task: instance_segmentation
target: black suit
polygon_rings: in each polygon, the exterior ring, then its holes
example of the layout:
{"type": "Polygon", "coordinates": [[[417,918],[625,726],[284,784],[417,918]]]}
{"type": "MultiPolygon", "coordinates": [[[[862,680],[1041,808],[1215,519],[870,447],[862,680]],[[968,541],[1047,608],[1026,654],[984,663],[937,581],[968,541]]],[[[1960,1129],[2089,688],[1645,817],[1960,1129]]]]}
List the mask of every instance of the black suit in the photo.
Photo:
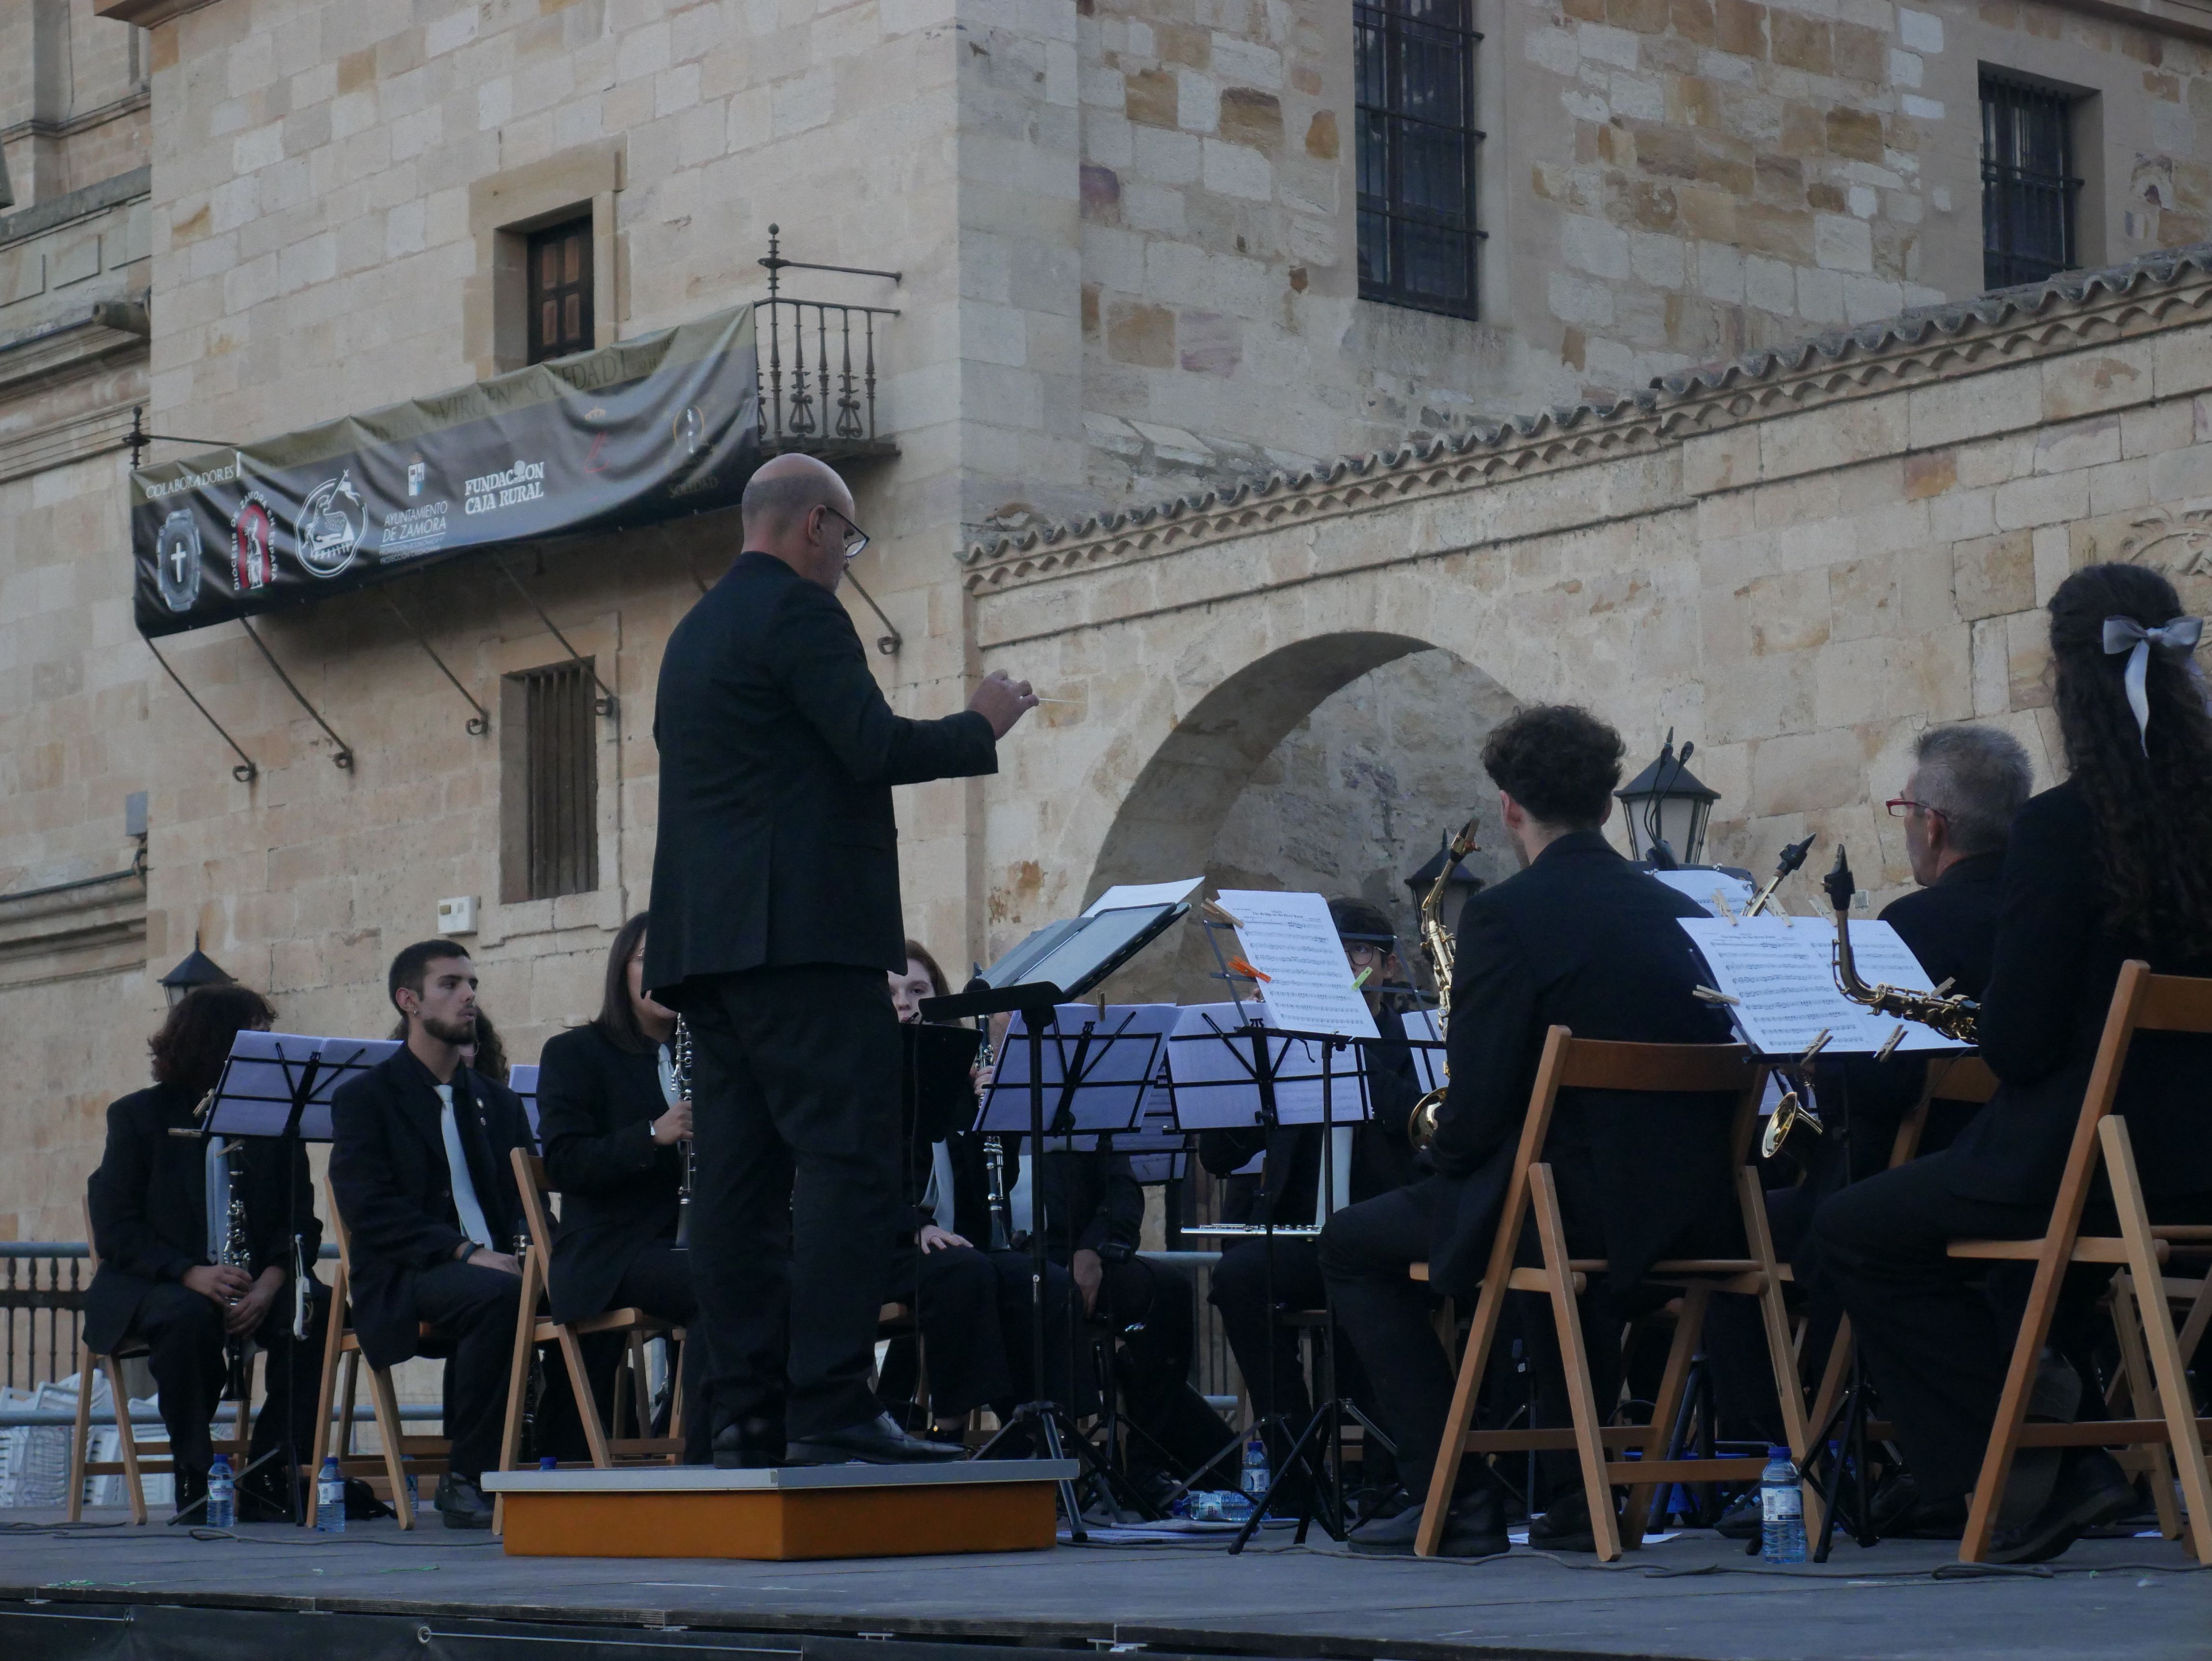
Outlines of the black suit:
{"type": "MultiPolygon", "coordinates": [[[[1998,930],[1978,1031],[1983,1053],[2001,1088],[1946,1150],[1847,1188],[1821,1206],[1813,1228],[1825,1270],[1836,1284],[1925,1500],[1961,1494],[1976,1477],[2002,1382],[2026,1276],[1990,1273],[1996,1306],[1966,1283],[1970,1267],[1946,1258],[1944,1246],[1954,1238],[2031,1238],[2046,1227],[2119,968],[2132,955],[2165,973],[2212,976],[2212,960],[2184,961],[2107,932],[2099,887],[2101,866],[2090,809],[2070,782],[2033,798],[2016,819],[2002,869],[1998,930]]],[[[2212,1216],[2212,1140],[2202,1100],[2212,1039],[2150,1033],[2135,1040],[2117,1094],[2155,1218],[2184,1222],[2212,1216]]],[[[2054,1339],[2064,1348],[2109,1271],[2070,1274],[2054,1339]]],[[[2108,1202],[2092,1201],[2090,1227],[2112,1227],[2108,1202]]]]}
{"type": "MultiPolygon", "coordinates": [[[[100,1266],[86,1294],[82,1334],[94,1354],[110,1354],[132,1335],[146,1341],[172,1448],[183,1469],[204,1475],[211,1462],[210,1419],[227,1378],[222,1314],[213,1301],[181,1284],[187,1270],[210,1263],[205,1141],[169,1135],[172,1129],[195,1128],[195,1098],[181,1087],[159,1084],[111,1104],[103,1159],[87,1183],[91,1223],[100,1266]]],[[[319,1353],[324,1304],[316,1301],[307,1343],[292,1338],[289,1284],[295,1230],[311,1262],[321,1240],[304,1149],[295,1143],[288,1163],[280,1143],[257,1141],[242,1143],[231,1157],[233,1196],[246,1202],[251,1277],[276,1267],[288,1279],[252,1341],[265,1352],[265,1402],[252,1433],[252,1458],[281,1444],[289,1427],[296,1457],[313,1446],[315,1391],[307,1369],[319,1353]]]]}
{"type": "MultiPolygon", "coordinates": [[[[549,1183],[562,1195],[561,1221],[549,1274],[549,1305],[554,1318],[568,1323],[617,1307],[635,1307],[688,1329],[681,1361],[686,1402],[686,1458],[703,1463],[710,1455],[710,1412],[704,1338],[690,1335],[697,1311],[688,1250],[678,1243],[684,1159],[681,1145],[655,1143],[650,1127],[669,1107],[660,1081],[658,1050],[635,1053],[619,1049],[594,1024],[562,1033],[547,1042],[540,1056],[540,1135],[549,1183]]],[[[585,1340],[595,1395],[604,1409],[609,1405],[621,1342],[605,1337],[585,1340]]]]}
{"type": "MultiPolygon", "coordinates": [[[[1316,1309],[1326,1300],[1318,1246],[1310,1237],[1226,1241],[1211,1278],[1209,1299],[1216,1310],[1258,1415],[1281,1415],[1300,1427],[1312,1411],[1295,1329],[1276,1319],[1273,1311],[1316,1309]]],[[[1262,1171],[1246,1215],[1225,1220],[1307,1225],[1316,1220],[1322,1169],[1322,1130],[1317,1124],[1205,1132],[1198,1136],[1199,1159],[1217,1177],[1226,1177],[1264,1149],[1262,1171]]],[[[1421,1177],[1407,1135],[1407,1119],[1421,1092],[1407,1046],[1384,1043],[1363,1045],[1373,1117],[1353,1127],[1347,1189],[1352,1204],[1372,1199],[1421,1177]]],[[[1338,1354],[1340,1390],[1373,1410],[1374,1396],[1355,1356],[1346,1346],[1338,1354]]]]}
{"type": "Polygon", "coordinates": [[[884,972],[905,966],[891,786],[996,770],[990,724],[972,711],[928,722],[896,717],[884,699],[848,615],[832,594],[769,556],[749,551],[678,625],[664,654],[653,728],[660,755],[659,834],[644,978],[663,1001],[684,1009],[695,1040],[695,1196],[690,1241],[714,1366],[716,1419],[785,1420],[794,1440],[872,1419],[871,1358],[897,1199],[900,1045],[884,972]]]}
{"type": "MultiPolygon", "coordinates": [[[[1469,898],[1459,922],[1447,1046],[1451,1080],[1430,1154],[1437,1174],[1336,1214],[1322,1233],[1320,1255],[1333,1308],[1370,1378],[1411,1482],[1434,1463],[1453,1386],[1451,1370],[1428,1324],[1428,1293],[1406,1278],[1408,1262],[1426,1259],[1435,1291],[1466,1299],[1479,1284],[1498,1221],[1547,1031],[1559,1024],[1582,1038],[1648,1043],[1722,1043],[1730,1036],[1725,1018],[1692,995],[1701,975],[1679,918],[1705,915],[1702,907],[1630,865],[1595,830],[1562,836],[1522,873],[1469,898]]],[[[1665,1254],[1725,1250],[1741,1242],[1729,1197],[1730,1097],[1562,1091],[1543,1154],[1555,1172],[1571,1251],[1608,1258],[1612,1269],[1583,1301],[1592,1372],[1601,1402],[1618,1378],[1618,1333],[1649,1263],[1665,1254]]],[[[1548,1383],[1564,1423],[1555,1363],[1548,1383]]],[[[1528,1327],[1540,1342],[1549,1322],[1528,1327]]]]}
{"type": "MultiPolygon", "coordinates": [[[[520,1287],[519,1276],[458,1260],[469,1238],[460,1226],[441,1128],[441,1104],[432,1073],[404,1047],[385,1062],[337,1089],[332,1098],[331,1188],[350,1237],[349,1296],[353,1323],[370,1365],[390,1367],[418,1354],[420,1323],[429,1323],[454,1342],[446,1375],[446,1420],[453,1473],[472,1482],[497,1459],[520,1287]]],[[[524,1222],[510,1158],[513,1149],[533,1147],[525,1109],[507,1088],[463,1067],[452,1080],[456,1124],[470,1178],[491,1239],[477,1244],[509,1252],[524,1222]]]]}

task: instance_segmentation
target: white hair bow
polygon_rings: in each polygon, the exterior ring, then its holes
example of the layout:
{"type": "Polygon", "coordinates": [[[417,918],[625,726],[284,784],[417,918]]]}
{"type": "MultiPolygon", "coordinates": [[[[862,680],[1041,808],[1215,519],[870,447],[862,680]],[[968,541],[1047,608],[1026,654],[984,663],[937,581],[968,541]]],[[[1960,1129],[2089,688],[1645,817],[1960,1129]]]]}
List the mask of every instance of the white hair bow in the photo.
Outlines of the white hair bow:
{"type": "Polygon", "coordinates": [[[2137,722],[2144,752],[2148,756],[2147,733],[2149,714],[2147,694],[2147,673],[2149,652],[2153,647],[2182,657],[2194,652],[2201,638],[2204,620],[2193,617],[2179,617],[2160,626],[2148,628],[2129,616],[2112,616],[2104,619],[2102,642],[2106,654],[2130,654],[2124,670],[2124,687],[2129,703],[2137,722]]]}

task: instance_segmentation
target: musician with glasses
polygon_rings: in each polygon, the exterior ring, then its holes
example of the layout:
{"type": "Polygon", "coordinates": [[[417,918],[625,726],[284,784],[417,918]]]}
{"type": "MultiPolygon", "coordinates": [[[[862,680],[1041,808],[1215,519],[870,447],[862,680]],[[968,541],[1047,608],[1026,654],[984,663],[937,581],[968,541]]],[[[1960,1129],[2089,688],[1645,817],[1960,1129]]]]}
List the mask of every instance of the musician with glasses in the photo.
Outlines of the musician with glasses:
{"type": "Polygon", "coordinates": [[[908,1435],[884,1413],[870,1388],[878,1321],[898,1208],[901,1044],[886,977],[907,966],[891,786],[994,772],[999,742],[1037,701],[1026,683],[986,676],[962,713],[928,721],[893,714],[836,590],[849,557],[865,546],[847,487],[825,464],[797,453],[775,457],[753,473],[741,504],[745,551],[673,630],[663,657],[653,720],[659,758],[658,837],[643,987],[683,1015],[693,1041],[696,1163],[690,1249],[714,1374],[714,1462],[732,1468],[824,1461],[921,1461],[956,1451],[908,1435]]]}
{"type": "MultiPolygon", "coordinates": [[[[1960,1238],[2033,1238],[2046,1231],[2122,963],[2141,957],[2160,973],[2212,977],[2212,717],[2193,654],[2202,632],[2164,576],[2141,566],[2104,563],[2074,572],[2048,602],[2055,714],[2069,777],[2030,800],[2015,818],[2004,860],[1991,967],[1977,1025],[1979,1050],[2001,1086],[1948,1148],[1849,1186],[1820,1206],[1812,1233],[1925,1504],[1965,1497],[1978,1475],[2025,1299],[2029,1265],[1982,1266],[1948,1257],[1947,1243],[1960,1238]]],[[[2124,1116],[2154,1221],[2212,1221],[2212,1144],[2203,1102],[2212,1039],[2154,1032],[2135,1041],[2113,1108],[2124,1116]]],[[[2082,1531],[2131,1512],[2135,1491],[2106,1452],[2029,1449],[2017,1461],[1990,1556],[1999,1562],[2039,1561],[2064,1550],[2082,1531]]],[[[2060,1355],[2081,1348],[2110,1269],[2080,1267],[2068,1274],[2051,1343],[2060,1355]]],[[[2037,1382],[2042,1416],[2066,1417],[2083,1381],[2061,1361],[2037,1382]]],[[[2110,1200],[2093,1196],[2085,1229],[2113,1232],[2110,1200]]]]}
{"type": "MultiPolygon", "coordinates": [[[[1277,1311],[1319,1309],[1326,1299],[1317,1244],[1308,1235],[1225,1241],[1209,1292],[1258,1417],[1267,1423],[1272,1463],[1278,1468],[1313,1410],[1295,1330],[1277,1318],[1277,1311]]],[[[1323,1137],[1319,1125],[1206,1130],[1198,1135],[1199,1160],[1211,1172],[1234,1185],[1222,1220],[1241,1224],[1310,1226],[1319,1220],[1323,1137]],[[1258,1178],[1236,1176],[1256,1154],[1263,1160],[1258,1178]]],[[[1353,1203],[1369,1199],[1420,1177],[1407,1126],[1420,1090],[1406,1044],[1362,1044],[1373,1117],[1340,1129],[1334,1158],[1344,1162],[1336,1175],[1353,1203]]],[[[1398,1037],[1397,1018],[1412,1002],[1392,924],[1378,908],[1356,898],[1337,897],[1328,905],[1352,973],[1365,975],[1363,993],[1387,1037],[1398,1037]]],[[[1350,1345],[1337,1348],[1338,1387],[1372,1412],[1373,1392],[1350,1345]]]]}
{"type": "MultiPolygon", "coordinates": [[[[691,1129],[691,1100],[673,1093],[672,1050],[677,1017],[644,992],[641,981],[648,917],[641,912],[618,930],[607,956],[600,1012],[590,1024],[557,1034],[542,1049],[538,1084],[539,1132],[548,1184],[562,1195],[561,1220],[549,1272],[549,1307],[554,1319],[571,1323],[611,1309],[634,1307],[689,1330],[681,1357],[685,1463],[704,1464],[712,1459],[707,1346],[696,1329],[697,1305],[688,1250],[678,1238],[686,1140],[691,1129]]],[[[619,1335],[593,1335],[582,1340],[595,1398],[605,1412],[623,1346],[619,1335]]]]}

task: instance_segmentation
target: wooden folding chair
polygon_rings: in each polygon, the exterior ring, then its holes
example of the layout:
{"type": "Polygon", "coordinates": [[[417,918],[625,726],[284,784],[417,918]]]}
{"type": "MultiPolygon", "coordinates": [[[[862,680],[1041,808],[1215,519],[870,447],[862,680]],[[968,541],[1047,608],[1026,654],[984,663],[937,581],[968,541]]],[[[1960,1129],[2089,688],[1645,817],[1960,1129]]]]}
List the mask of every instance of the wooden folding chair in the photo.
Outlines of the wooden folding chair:
{"type": "MultiPolygon", "coordinates": [[[[2118,977],[2046,1233],[2038,1239],[1952,1241],[1948,1254],[1968,1261],[2032,1261],[2036,1268],[1961,1544],[1961,1561],[1984,1560],[2015,1455],[2024,1447],[2171,1445],[2197,1561],[2212,1566],[2212,1472],[2207,1469],[2205,1437],[2212,1420],[2197,1416],[2186,1373],[2187,1354],[2173,1322],[2164,1262],[2174,1250],[2212,1255],[2212,1226],[2154,1226],[2150,1220],[2124,1119],[2111,1111],[2132,1038],[2144,1031],[2212,1035],[2212,979],[2154,975],[2142,960],[2130,960],[2118,977]],[[2154,1393],[2160,1416],[2067,1424],[2027,1422],[2028,1396],[2051,1328],[2063,1274],[2075,1264],[2107,1265],[2127,1271],[2125,1301],[2147,1354],[2153,1384],[2136,1400],[2139,1414],[2154,1393]],[[2118,1236],[2083,1236],[2080,1223],[2100,1159],[2118,1216],[2118,1236]]],[[[2184,1283],[2197,1305],[2184,1329],[2203,1332],[2204,1294],[2184,1283]]]]}
{"type": "MultiPolygon", "coordinates": [[[[331,1452],[333,1411],[343,1361],[344,1418],[337,1452],[341,1471],[348,1475],[381,1475],[388,1484],[391,1501],[403,1530],[413,1529],[416,1512],[407,1489],[407,1476],[442,1475],[447,1469],[451,1446],[449,1438],[404,1436],[389,1368],[368,1367],[371,1399],[381,1447],[377,1456],[357,1455],[354,1449],[354,1407],[362,1354],[358,1336],[349,1322],[350,1236],[338,1208],[334,1189],[325,1182],[327,1208],[338,1257],[331,1293],[318,1395],[315,1441],[311,1458],[307,1514],[307,1526],[314,1526],[319,1503],[319,1472],[331,1452]]],[[[451,1349],[444,1334],[426,1322],[420,1325],[418,1354],[435,1358],[451,1349]]]]}
{"type": "MultiPolygon", "coordinates": [[[[175,1472],[173,1457],[142,1452],[130,1418],[129,1397],[120,1366],[123,1360],[149,1354],[145,1342],[127,1335],[115,1351],[95,1357],[81,1336],[78,1344],[78,1391],[72,1438],[68,1518],[72,1524],[82,1519],[86,1481],[95,1475],[123,1475],[135,1525],[149,1521],[143,1477],[175,1472]],[[94,1462],[89,1456],[95,1364],[108,1379],[116,1421],[118,1460],[94,1462]]],[[[214,1451],[231,1459],[234,1469],[242,1469],[250,1441],[248,1424],[252,1384],[251,1359],[248,1355],[246,1390],[237,1402],[233,1437],[214,1442],[214,1451]]],[[[99,1261],[88,1202],[84,1206],[85,1235],[92,1274],[98,1274],[99,1261]]],[[[166,1431],[155,1445],[167,1445],[166,1431]]]]}
{"type": "MultiPolygon", "coordinates": [[[[542,1158],[518,1147],[510,1154],[531,1244],[523,1260],[523,1281],[511,1366],[509,1395],[498,1469],[514,1469],[518,1457],[531,1361],[538,1345],[557,1343],[563,1359],[593,1468],[611,1469],[618,1462],[677,1463],[683,1451],[681,1371],[676,1370],[669,1435],[662,1438],[610,1435],[608,1423],[620,1432],[628,1385],[641,1421],[652,1412],[644,1345],[653,1336],[684,1342],[684,1329],[635,1307],[617,1308],[567,1323],[539,1312],[540,1298],[547,1290],[554,1233],[546,1202],[546,1177],[542,1158]],[[626,1339],[626,1360],[614,1378],[611,1420],[603,1422],[585,1364],[581,1338],[605,1333],[620,1334],[626,1339]]],[[[495,1500],[494,1533],[503,1533],[503,1500],[495,1500]]]]}
{"type": "MultiPolygon", "coordinates": [[[[1579,1454],[1597,1555],[1608,1562],[1621,1555],[1625,1534],[1612,1502],[1613,1484],[1630,1486],[1625,1542],[1638,1543],[1653,1488],[1659,1483],[1758,1478],[1764,1457],[1668,1460],[1665,1456],[1711,1296],[1725,1292],[1758,1299],[1791,1455],[1802,1467],[1810,1439],[1758,1171],[1748,1162],[1765,1072],[1741,1045],[1638,1044],[1580,1040],[1557,1025],[1547,1034],[1432,1475],[1416,1550],[1432,1556],[1440,1543],[1462,1454],[1573,1449],[1579,1454]],[[1540,1159],[1560,1089],[1647,1092],[1726,1092],[1737,1097],[1729,1155],[1749,1252],[1744,1258],[1668,1260],[1652,1264],[1649,1281],[1680,1289],[1681,1308],[1650,1421],[1644,1426],[1606,1425],[1591,1383],[1577,1300],[1590,1278],[1607,1269],[1606,1260],[1570,1258],[1553,1171],[1540,1159]],[[1508,1290],[1541,1292],[1551,1298],[1571,1409],[1572,1429],[1473,1430],[1476,1402],[1508,1290]],[[1533,1212],[1540,1246],[1541,1267],[1513,1267],[1524,1221],[1533,1212]],[[1640,1451],[1638,1459],[1609,1459],[1607,1446],[1640,1451]]],[[[1426,1265],[1416,1264],[1414,1278],[1426,1279],[1426,1265]]]]}

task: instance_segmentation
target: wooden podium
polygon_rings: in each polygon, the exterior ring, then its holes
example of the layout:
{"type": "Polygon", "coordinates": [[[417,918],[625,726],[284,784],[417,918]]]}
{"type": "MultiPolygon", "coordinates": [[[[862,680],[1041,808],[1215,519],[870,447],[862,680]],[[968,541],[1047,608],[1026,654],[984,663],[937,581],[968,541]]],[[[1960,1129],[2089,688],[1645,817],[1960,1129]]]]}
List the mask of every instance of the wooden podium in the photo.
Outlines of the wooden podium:
{"type": "Polygon", "coordinates": [[[484,1473],[483,1488],[504,1499],[504,1550],[510,1555],[784,1561],[1047,1549],[1056,1542],[1056,1485],[1079,1474],[1074,1461],[972,1460],[925,1465],[847,1464],[725,1470],[704,1467],[655,1466],[484,1473]]]}

